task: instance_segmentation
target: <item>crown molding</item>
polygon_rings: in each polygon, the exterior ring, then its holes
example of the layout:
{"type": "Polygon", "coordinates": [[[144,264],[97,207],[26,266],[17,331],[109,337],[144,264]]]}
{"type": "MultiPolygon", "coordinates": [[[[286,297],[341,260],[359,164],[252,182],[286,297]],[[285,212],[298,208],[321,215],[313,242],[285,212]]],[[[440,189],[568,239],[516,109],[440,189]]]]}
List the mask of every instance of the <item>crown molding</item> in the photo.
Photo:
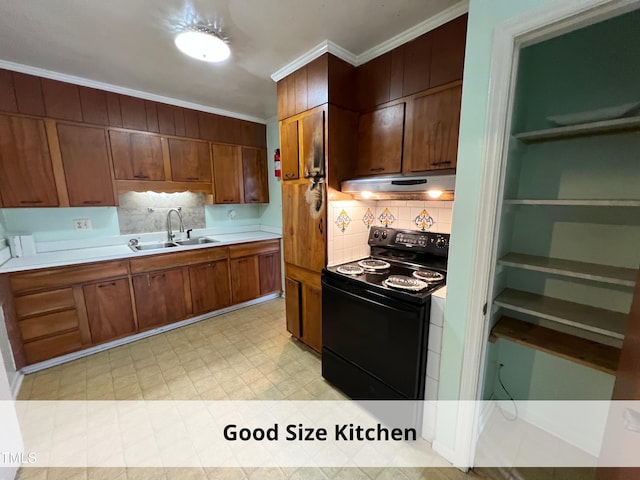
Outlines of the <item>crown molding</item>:
{"type": "Polygon", "coordinates": [[[265,119],[226,110],[216,108],[150,93],[84,78],[53,71],[0,59],[0,68],[60,81],[98,89],[120,94],[127,95],[153,101],[225,116],[258,123],[265,124],[265,119]]]}
{"type": "Polygon", "coordinates": [[[379,56],[392,50],[397,47],[422,35],[468,12],[469,8],[469,0],[463,0],[418,24],[382,43],[358,55],[355,65],[361,65],[379,56]]]}
{"type": "Polygon", "coordinates": [[[417,37],[442,25],[468,12],[469,8],[469,0],[462,0],[432,17],[378,45],[358,55],[351,52],[329,40],[325,40],[272,74],[271,78],[276,82],[289,75],[319,57],[325,53],[330,53],[352,65],[357,66],[367,62],[417,37]]]}
{"type": "Polygon", "coordinates": [[[290,74],[326,53],[330,53],[335,56],[355,66],[357,57],[349,51],[329,40],[325,40],[314,47],[288,64],[278,70],[271,75],[272,80],[277,82],[290,74]]]}

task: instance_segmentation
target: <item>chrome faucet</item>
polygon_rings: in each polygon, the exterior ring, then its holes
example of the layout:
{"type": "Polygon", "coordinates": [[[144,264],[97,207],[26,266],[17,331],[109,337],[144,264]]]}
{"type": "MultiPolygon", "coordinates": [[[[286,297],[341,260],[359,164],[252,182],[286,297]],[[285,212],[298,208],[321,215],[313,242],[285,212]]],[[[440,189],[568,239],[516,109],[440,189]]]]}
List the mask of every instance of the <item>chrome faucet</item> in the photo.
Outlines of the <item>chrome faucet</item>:
{"type": "Polygon", "coordinates": [[[181,213],[180,208],[170,208],[167,214],[167,226],[168,242],[172,242],[175,236],[172,230],[171,215],[172,212],[176,212],[179,218],[180,222],[180,226],[179,231],[184,233],[183,217],[181,213]]]}

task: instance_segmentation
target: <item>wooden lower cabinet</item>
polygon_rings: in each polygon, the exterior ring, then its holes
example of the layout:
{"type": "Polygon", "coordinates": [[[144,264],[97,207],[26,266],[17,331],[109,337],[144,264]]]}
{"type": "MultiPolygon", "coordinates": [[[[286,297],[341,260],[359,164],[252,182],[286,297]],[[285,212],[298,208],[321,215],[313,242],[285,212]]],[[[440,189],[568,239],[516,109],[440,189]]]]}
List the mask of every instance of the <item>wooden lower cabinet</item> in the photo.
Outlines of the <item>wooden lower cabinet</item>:
{"type": "Polygon", "coordinates": [[[97,344],[134,333],[136,329],[132,305],[128,277],[84,286],[83,291],[92,343],[97,344]]]}
{"type": "Polygon", "coordinates": [[[287,274],[285,281],[287,329],[291,334],[319,353],[322,347],[322,294],[320,274],[304,270],[287,264],[287,274]]]}
{"type": "Polygon", "coordinates": [[[279,249],[277,252],[265,254],[259,256],[260,295],[265,295],[271,293],[279,292],[282,290],[281,271],[281,257],[279,249]]]}
{"type": "Polygon", "coordinates": [[[133,276],[133,285],[139,329],[144,330],[186,319],[190,312],[185,299],[185,284],[188,280],[188,275],[183,267],[169,270],[145,273],[145,274],[133,276]]]}
{"type": "Polygon", "coordinates": [[[257,256],[250,256],[231,260],[230,263],[231,277],[232,295],[233,303],[240,303],[260,297],[259,268],[259,261],[257,256]]]}
{"type": "Polygon", "coordinates": [[[229,280],[229,270],[227,259],[189,267],[189,273],[192,303],[194,316],[227,307],[231,304],[231,294],[229,280]]]}

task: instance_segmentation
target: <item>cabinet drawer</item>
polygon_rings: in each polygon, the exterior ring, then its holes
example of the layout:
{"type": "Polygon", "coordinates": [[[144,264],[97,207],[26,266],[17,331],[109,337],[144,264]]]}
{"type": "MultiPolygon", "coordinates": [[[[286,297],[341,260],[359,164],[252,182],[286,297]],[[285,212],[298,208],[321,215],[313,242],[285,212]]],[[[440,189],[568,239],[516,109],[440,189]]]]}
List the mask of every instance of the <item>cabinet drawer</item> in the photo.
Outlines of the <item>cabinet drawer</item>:
{"type": "Polygon", "coordinates": [[[230,258],[237,258],[265,253],[277,252],[280,248],[280,240],[273,240],[269,241],[265,241],[248,243],[229,246],[230,258]]]}
{"type": "Polygon", "coordinates": [[[128,263],[125,259],[121,261],[107,262],[80,265],[69,267],[46,269],[24,273],[11,275],[10,281],[13,292],[17,292],[51,288],[89,282],[99,280],[124,276],[128,275],[128,263]]]}
{"type": "Polygon", "coordinates": [[[79,350],[83,347],[80,334],[78,330],[44,339],[26,343],[24,346],[27,362],[30,364],[38,362],[79,350]]]}
{"type": "Polygon", "coordinates": [[[215,247],[213,248],[206,248],[188,252],[166,253],[135,259],[130,261],[131,270],[132,274],[189,265],[224,259],[228,257],[228,247],[215,247]]]}
{"type": "Polygon", "coordinates": [[[22,318],[43,314],[49,312],[67,309],[75,307],[75,302],[72,288],[66,288],[64,289],[49,291],[18,297],[15,298],[15,306],[17,317],[22,318]]]}
{"type": "Polygon", "coordinates": [[[26,341],[78,328],[78,319],[75,309],[44,315],[23,320],[18,322],[23,340],[26,341]]]}

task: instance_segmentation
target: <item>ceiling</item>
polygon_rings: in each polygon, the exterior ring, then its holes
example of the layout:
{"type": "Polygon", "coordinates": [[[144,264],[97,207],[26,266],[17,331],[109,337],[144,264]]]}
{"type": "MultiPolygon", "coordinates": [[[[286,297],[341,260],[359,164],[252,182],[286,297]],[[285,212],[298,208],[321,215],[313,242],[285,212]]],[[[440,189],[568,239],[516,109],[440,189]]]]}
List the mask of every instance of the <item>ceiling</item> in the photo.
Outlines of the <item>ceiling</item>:
{"type": "Polygon", "coordinates": [[[186,3],[179,0],[55,0],[0,0],[0,60],[8,61],[241,114],[259,119],[266,119],[276,114],[276,88],[270,75],[326,39],[357,55],[366,51],[455,4],[456,0],[196,0],[186,3]],[[186,57],[174,47],[173,38],[181,25],[193,18],[217,23],[228,40],[232,51],[231,58],[219,64],[209,64],[186,57]]]}

